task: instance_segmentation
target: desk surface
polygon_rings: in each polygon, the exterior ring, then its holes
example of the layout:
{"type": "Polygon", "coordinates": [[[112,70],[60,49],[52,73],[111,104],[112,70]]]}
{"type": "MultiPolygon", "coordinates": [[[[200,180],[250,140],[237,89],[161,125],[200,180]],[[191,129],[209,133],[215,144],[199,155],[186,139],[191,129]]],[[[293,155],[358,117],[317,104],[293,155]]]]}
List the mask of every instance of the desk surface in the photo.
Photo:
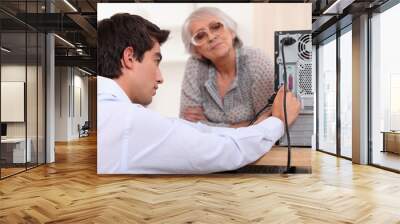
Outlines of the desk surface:
{"type": "Polygon", "coordinates": [[[393,134],[400,134],[400,131],[381,131],[381,133],[385,133],[386,135],[386,133],[393,134]]]}
{"type": "MultiPolygon", "coordinates": [[[[258,160],[252,164],[250,165],[261,165],[282,166],[286,166],[287,162],[287,148],[285,147],[273,147],[271,150],[258,160]]],[[[311,167],[311,149],[309,148],[292,148],[291,155],[291,162],[292,166],[298,166],[311,167]]]]}
{"type": "MultiPolygon", "coordinates": [[[[1,139],[1,143],[17,143],[24,142],[25,140],[25,138],[7,138],[5,139],[1,139]]],[[[27,140],[29,141],[29,137],[27,140]]]]}

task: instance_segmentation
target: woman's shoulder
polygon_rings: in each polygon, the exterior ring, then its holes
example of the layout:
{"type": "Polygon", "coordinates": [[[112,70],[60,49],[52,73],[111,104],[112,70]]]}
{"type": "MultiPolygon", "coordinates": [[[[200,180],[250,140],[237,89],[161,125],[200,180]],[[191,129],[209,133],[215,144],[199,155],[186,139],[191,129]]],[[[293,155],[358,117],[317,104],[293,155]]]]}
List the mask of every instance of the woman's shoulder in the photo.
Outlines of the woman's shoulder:
{"type": "Polygon", "coordinates": [[[240,55],[243,56],[244,56],[250,59],[255,59],[259,58],[261,59],[268,60],[268,58],[263,50],[260,50],[262,49],[247,46],[243,46],[240,50],[240,55]]]}
{"type": "Polygon", "coordinates": [[[241,57],[244,59],[239,61],[243,61],[244,65],[248,66],[251,70],[254,70],[265,69],[265,67],[271,67],[272,65],[272,61],[266,54],[263,50],[257,48],[249,47],[242,47],[240,52],[241,57]]]}
{"type": "Polygon", "coordinates": [[[202,80],[206,79],[208,76],[208,65],[202,61],[196,58],[192,57],[190,57],[186,62],[185,70],[184,75],[185,79],[188,79],[192,81],[190,82],[195,82],[193,81],[199,82],[202,80]]]}
{"type": "Polygon", "coordinates": [[[188,58],[186,62],[186,67],[207,67],[207,64],[201,60],[196,58],[193,56],[192,56],[188,58]]]}

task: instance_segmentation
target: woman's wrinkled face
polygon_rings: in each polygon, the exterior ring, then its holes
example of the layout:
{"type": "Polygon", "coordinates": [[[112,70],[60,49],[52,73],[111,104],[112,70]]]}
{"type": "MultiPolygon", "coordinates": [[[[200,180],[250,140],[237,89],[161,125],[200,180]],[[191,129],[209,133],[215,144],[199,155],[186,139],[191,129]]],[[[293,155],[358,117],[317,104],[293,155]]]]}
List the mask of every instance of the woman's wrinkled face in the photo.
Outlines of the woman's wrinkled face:
{"type": "Polygon", "coordinates": [[[233,48],[233,40],[235,37],[232,31],[230,31],[222,21],[217,17],[212,16],[208,16],[191,22],[189,28],[192,37],[191,42],[194,48],[195,48],[195,52],[205,58],[210,60],[214,62],[220,58],[226,56],[233,48]]]}

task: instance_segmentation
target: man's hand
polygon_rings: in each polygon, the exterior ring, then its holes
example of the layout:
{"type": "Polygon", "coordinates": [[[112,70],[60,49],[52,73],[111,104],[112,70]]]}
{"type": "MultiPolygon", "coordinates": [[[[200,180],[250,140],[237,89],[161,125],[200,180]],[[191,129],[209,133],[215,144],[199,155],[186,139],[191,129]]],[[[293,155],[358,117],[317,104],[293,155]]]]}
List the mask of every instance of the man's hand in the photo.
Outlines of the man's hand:
{"type": "Polygon", "coordinates": [[[204,114],[203,109],[202,107],[187,107],[183,112],[183,118],[189,121],[193,122],[197,122],[203,120],[207,120],[207,119],[204,114]]]}
{"type": "Polygon", "coordinates": [[[255,124],[257,124],[266,119],[272,115],[272,112],[269,108],[268,110],[262,113],[261,112],[261,116],[260,114],[257,119],[254,123],[255,124]]]}
{"type": "MultiPolygon", "coordinates": [[[[286,101],[287,117],[287,121],[289,126],[296,120],[299,114],[301,106],[299,101],[292,92],[287,92],[286,95],[286,101]]],[[[281,87],[278,92],[273,103],[272,110],[272,116],[276,117],[280,119],[284,122],[285,120],[283,103],[284,101],[284,87],[281,87]]]]}

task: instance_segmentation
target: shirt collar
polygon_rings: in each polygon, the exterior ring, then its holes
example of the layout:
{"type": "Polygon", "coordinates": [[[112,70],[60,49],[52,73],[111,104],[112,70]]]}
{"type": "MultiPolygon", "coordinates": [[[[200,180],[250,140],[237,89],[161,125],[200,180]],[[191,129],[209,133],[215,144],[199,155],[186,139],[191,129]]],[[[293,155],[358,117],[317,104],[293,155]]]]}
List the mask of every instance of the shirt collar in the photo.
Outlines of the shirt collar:
{"type": "Polygon", "coordinates": [[[98,91],[98,95],[106,95],[110,96],[116,100],[132,103],[128,96],[126,94],[118,84],[112,79],[100,76],[97,76],[98,91]]]}
{"type": "MultiPolygon", "coordinates": [[[[236,48],[235,50],[236,52],[235,58],[236,74],[235,78],[232,84],[230,89],[227,91],[229,91],[237,87],[238,83],[239,76],[241,75],[240,66],[239,68],[240,52],[241,54],[240,48],[236,48]]],[[[209,82],[216,86],[216,69],[212,64],[209,66],[208,73],[208,80],[205,82],[209,82]]]]}

